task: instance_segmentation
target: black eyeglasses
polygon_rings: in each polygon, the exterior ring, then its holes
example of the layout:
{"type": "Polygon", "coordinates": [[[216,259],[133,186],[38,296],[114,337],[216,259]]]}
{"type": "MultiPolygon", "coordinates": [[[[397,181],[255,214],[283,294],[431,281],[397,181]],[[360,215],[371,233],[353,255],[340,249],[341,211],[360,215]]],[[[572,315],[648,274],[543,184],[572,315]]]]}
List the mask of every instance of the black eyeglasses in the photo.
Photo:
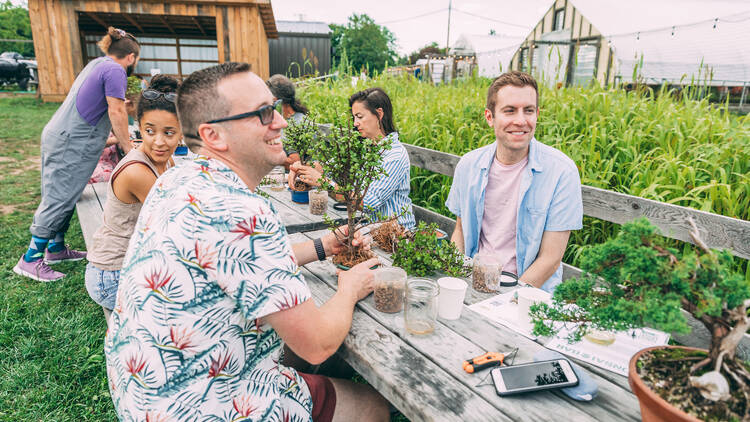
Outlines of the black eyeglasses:
{"type": "Polygon", "coordinates": [[[257,110],[244,113],[222,118],[212,120],[205,122],[210,124],[243,119],[248,117],[259,116],[262,125],[268,125],[274,120],[274,112],[282,105],[282,100],[277,100],[271,105],[266,105],[261,107],[257,110]]]}
{"type": "Polygon", "coordinates": [[[148,100],[156,100],[160,96],[164,96],[165,100],[170,102],[175,103],[177,96],[176,92],[168,92],[166,93],[159,91],[151,89],[147,89],[142,92],[142,96],[148,100]]]}

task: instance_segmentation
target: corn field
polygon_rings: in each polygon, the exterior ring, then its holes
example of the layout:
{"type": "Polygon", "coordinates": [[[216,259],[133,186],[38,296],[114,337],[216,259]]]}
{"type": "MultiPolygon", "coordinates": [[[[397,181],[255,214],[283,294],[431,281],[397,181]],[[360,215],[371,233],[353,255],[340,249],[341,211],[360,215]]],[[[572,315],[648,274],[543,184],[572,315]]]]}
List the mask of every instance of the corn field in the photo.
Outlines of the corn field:
{"type": "MultiPolygon", "coordinates": [[[[583,184],[750,221],[750,118],[736,116],[696,95],[697,90],[686,89],[678,96],[669,92],[629,91],[597,87],[552,89],[541,85],[540,100],[541,111],[536,132],[536,139],[563,151],[577,163],[583,184]]],[[[460,155],[494,141],[494,135],[482,116],[490,79],[472,78],[436,87],[408,76],[392,77],[382,75],[353,85],[348,78],[301,84],[299,96],[317,122],[329,122],[348,111],[348,98],[353,92],[373,86],[383,87],[393,101],[395,122],[402,142],[460,155]]],[[[452,178],[412,167],[411,196],[415,203],[446,215],[452,216],[444,205],[452,178]]],[[[602,242],[615,233],[618,226],[585,216],[583,229],[572,234],[565,261],[575,265],[581,250],[586,245],[602,242]]],[[[750,281],[750,270],[745,260],[737,265],[750,281]]]]}

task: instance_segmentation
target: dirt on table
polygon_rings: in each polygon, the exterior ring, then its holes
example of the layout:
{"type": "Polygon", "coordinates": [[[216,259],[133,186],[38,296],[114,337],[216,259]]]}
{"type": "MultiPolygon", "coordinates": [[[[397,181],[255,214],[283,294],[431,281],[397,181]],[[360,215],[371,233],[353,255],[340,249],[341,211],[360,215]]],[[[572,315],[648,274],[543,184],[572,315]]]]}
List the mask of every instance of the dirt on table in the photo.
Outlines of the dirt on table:
{"type": "Polygon", "coordinates": [[[355,248],[352,254],[348,250],[333,257],[332,262],[338,265],[342,265],[350,268],[375,256],[372,252],[367,250],[363,250],[360,248],[355,248]]]}
{"type": "MultiPolygon", "coordinates": [[[[665,349],[644,353],[636,364],[637,371],[646,386],[675,407],[704,421],[717,421],[743,420],[750,404],[735,381],[731,377],[727,377],[730,386],[731,398],[726,401],[713,402],[703,397],[698,390],[689,384],[690,369],[692,365],[702,360],[708,355],[704,352],[688,351],[678,349],[665,349]]],[[[692,375],[697,376],[714,369],[709,368],[692,375]]]]}

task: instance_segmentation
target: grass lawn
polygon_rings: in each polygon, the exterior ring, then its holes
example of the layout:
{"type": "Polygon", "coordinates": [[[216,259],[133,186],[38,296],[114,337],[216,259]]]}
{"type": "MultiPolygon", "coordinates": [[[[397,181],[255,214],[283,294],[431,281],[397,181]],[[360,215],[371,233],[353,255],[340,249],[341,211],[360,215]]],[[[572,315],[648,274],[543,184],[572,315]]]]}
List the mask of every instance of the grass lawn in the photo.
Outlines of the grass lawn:
{"type": "MultiPolygon", "coordinates": [[[[11,269],[25,250],[30,239],[28,228],[40,197],[39,140],[42,129],[57,108],[58,104],[43,104],[32,98],[0,98],[0,283],[2,290],[0,297],[0,372],[0,421],[109,421],[116,420],[107,386],[102,345],[106,326],[101,309],[88,296],[84,286],[85,262],[55,265],[56,269],[67,274],[63,281],[45,284],[17,276],[11,269]]],[[[76,248],[86,249],[78,221],[74,216],[66,241],[76,248]]]]}
{"type": "MultiPolygon", "coordinates": [[[[40,199],[39,142],[42,129],[57,108],[58,104],[43,104],[32,98],[0,98],[0,290],[0,417],[0,421],[117,421],[108,390],[103,351],[103,341],[106,325],[101,308],[89,298],[84,285],[85,262],[58,264],[53,268],[68,274],[61,282],[41,283],[16,275],[12,269],[31,241],[28,229],[40,199]]],[[[65,241],[77,249],[86,249],[77,218],[75,215],[65,241]]],[[[408,421],[401,414],[395,414],[393,421],[408,421]]]]}

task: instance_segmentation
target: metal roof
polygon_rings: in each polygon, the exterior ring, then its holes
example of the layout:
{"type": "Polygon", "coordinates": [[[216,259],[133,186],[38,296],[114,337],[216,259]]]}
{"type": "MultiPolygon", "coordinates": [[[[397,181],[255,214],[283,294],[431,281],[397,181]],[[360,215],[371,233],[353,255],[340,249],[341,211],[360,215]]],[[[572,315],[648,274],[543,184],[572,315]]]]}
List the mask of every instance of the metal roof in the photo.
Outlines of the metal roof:
{"type": "Polygon", "coordinates": [[[278,33],[293,33],[316,34],[330,34],[331,32],[328,24],[321,22],[295,21],[276,21],[276,26],[278,33]]]}

